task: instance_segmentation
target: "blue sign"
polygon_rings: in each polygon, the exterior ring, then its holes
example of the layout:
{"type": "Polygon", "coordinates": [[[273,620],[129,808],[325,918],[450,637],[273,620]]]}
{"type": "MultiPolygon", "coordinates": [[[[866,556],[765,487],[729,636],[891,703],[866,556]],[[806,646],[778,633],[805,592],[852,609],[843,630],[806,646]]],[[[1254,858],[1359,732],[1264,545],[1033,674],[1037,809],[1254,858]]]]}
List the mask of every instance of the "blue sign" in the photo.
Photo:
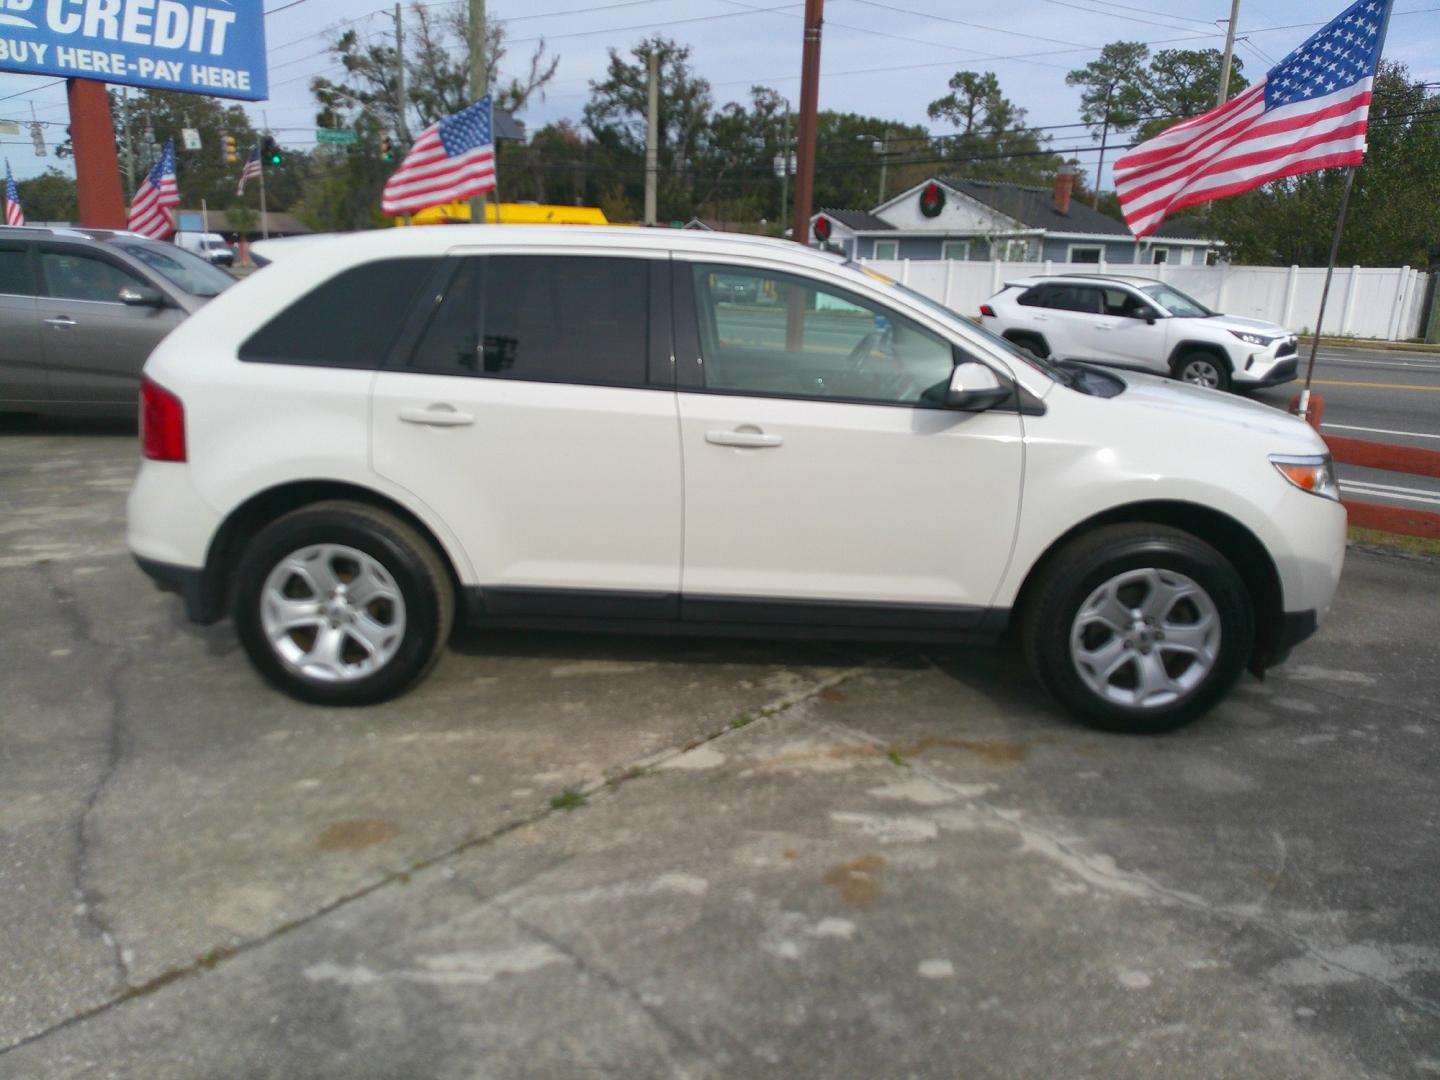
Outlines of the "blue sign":
{"type": "Polygon", "coordinates": [[[262,0],[0,0],[0,71],[65,77],[246,100],[264,100],[269,95],[262,0]]]}

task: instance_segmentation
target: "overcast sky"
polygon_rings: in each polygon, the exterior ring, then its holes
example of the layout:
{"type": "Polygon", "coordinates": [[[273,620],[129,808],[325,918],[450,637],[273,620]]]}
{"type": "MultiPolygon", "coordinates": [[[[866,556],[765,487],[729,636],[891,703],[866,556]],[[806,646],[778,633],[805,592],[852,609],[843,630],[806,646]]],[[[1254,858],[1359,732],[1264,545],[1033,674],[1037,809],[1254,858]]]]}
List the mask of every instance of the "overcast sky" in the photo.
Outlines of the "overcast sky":
{"type": "MultiPolygon", "coordinates": [[[[927,125],[926,104],[946,93],[946,81],[955,70],[994,71],[1007,95],[1028,110],[1030,123],[1045,126],[1075,124],[1079,95],[1065,84],[1065,73],[1093,59],[1105,42],[1141,40],[1157,48],[1222,47],[1230,0],[1009,0],[1001,4],[942,0],[827,0],[819,106],[927,125]]],[[[518,73],[540,36],[562,61],[549,94],[521,116],[532,130],[558,118],[580,119],[589,81],[603,74],[609,47],[624,51],[654,31],[691,45],[694,68],[712,83],[717,104],[744,98],[752,84],[770,85],[797,103],[804,4],[758,0],[488,0],[489,17],[506,22],[512,50],[500,74],[518,73]]],[[[347,19],[370,38],[393,33],[393,3],[384,9],[371,0],[263,0],[275,13],[267,19],[272,99],[249,109],[259,127],[263,108],[282,141],[300,147],[313,145],[310,77],[338,71],[324,49],[333,29],[347,19]]],[[[1239,55],[1253,79],[1347,6],[1346,0],[1241,0],[1239,55]]],[[[1398,0],[1386,53],[1429,81],[1440,81],[1440,1],[1398,0]]],[[[32,101],[42,121],[67,122],[63,86],[24,93],[50,80],[0,74],[0,118],[29,121],[32,101]]],[[[36,158],[24,136],[5,138],[3,150],[21,179],[53,163],[72,170],[70,163],[36,158]]],[[[1090,142],[1078,128],[1054,130],[1056,148],[1069,152],[1090,142]]],[[[51,143],[63,140],[62,126],[49,129],[51,143]]],[[[1081,152],[1082,163],[1093,167],[1095,154],[1081,152]]],[[[430,4],[444,10],[463,0],[430,4]]]]}

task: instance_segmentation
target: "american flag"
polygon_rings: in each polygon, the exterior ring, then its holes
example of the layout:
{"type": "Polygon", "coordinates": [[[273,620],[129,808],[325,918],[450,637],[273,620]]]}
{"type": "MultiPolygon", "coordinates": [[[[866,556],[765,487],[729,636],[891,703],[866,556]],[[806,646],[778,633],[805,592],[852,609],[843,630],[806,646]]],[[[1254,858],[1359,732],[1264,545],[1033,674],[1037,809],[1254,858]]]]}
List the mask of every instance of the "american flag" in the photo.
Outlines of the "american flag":
{"type": "Polygon", "coordinates": [[[423,132],[397,171],[386,184],[382,199],[383,212],[388,215],[411,213],[444,203],[462,200],[494,190],[496,186],[495,158],[492,122],[492,99],[489,95],[455,115],[443,119],[423,132]]]}
{"type": "Polygon", "coordinates": [[[1137,238],[1152,234],[1169,214],[1182,208],[1237,195],[1274,180],[1326,168],[1361,164],[1364,158],[1372,92],[1392,0],[1359,0],[1266,74],[1265,78],[1215,110],[1177,125],[1122,157],[1115,166],[1116,185],[1125,219],[1137,238]]]}
{"type": "Polygon", "coordinates": [[[175,230],[171,212],[180,205],[173,142],[167,141],[162,153],[136,192],[129,214],[129,230],[152,239],[163,239],[175,230]]]}
{"type": "Polygon", "coordinates": [[[24,226],[26,222],[19,199],[18,189],[11,170],[10,163],[6,160],[6,181],[4,197],[4,220],[6,225],[13,226],[24,226]]]}
{"type": "Polygon", "coordinates": [[[254,147],[242,170],[237,187],[237,196],[242,195],[249,180],[261,178],[263,166],[261,159],[261,150],[258,142],[254,147]]]}

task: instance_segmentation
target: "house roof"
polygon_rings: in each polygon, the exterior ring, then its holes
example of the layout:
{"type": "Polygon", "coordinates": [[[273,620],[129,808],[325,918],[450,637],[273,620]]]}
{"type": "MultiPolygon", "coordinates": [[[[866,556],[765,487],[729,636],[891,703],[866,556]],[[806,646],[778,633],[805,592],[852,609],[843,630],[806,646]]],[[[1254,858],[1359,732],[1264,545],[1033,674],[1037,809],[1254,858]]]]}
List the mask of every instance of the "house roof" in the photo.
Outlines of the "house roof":
{"type": "Polygon", "coordinates": [[[867,211],[830,208],[821,208],[819,213],[833,219],[851,230],[858,232],[883,231],[894,231],[895,226],[867,211]]]}
{"type": "MultiPolygon", "coordinates": [[[[1032,228],[1043,229],[1047,232],[1113,236],[1129,240],[1132,235],[1125,224],[1100,212],[1078,199],[1073,199],[1068,214],[1062,214],[1054,207],[1054,188],[949,177],[941,177],[940,182],[1032,228]]],[[[1166,221],[1155,235],[1165,239],[1208,240],[1214,237],[1206,222],[1199,217],[1189,216],[1166,221]]]]}

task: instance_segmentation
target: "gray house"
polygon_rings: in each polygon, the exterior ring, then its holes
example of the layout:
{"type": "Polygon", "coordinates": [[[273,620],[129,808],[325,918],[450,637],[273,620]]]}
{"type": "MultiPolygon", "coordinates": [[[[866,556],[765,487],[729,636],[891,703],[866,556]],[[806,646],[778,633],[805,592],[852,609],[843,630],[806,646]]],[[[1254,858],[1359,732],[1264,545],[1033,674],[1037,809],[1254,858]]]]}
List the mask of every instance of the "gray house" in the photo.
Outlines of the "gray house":
{"type": "Polygon", "coordinates": [[[1166,222],[1156,235],[1137,243],[1124,223],[1115,220],[1072,198],[1073,176],[1061,174],[1052,188],[945,177],[933,177],[869,211],[824,208],[811,218],[811,240],[856,258],[1025,262],[1206,265],[1220,260],[1224,245],[1209,234],[1204,220],[1183,217],[1166,222]]]}

